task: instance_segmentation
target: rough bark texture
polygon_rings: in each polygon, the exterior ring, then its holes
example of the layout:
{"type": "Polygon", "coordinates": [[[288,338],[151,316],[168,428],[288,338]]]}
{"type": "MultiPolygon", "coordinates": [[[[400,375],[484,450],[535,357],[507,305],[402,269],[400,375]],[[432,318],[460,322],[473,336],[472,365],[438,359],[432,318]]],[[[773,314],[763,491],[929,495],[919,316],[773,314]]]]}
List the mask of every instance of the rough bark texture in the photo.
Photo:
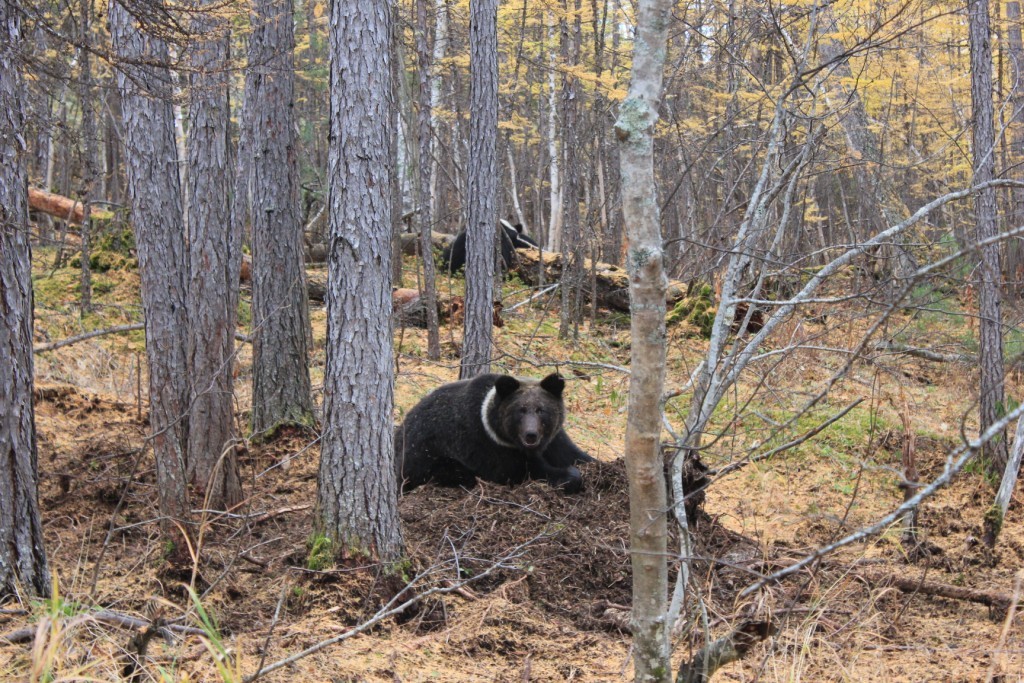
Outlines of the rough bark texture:
{"type": "Polygon", "coordinates": [[[16,50],[21,44],[20,13],[11,2],[0,5],[0,364],[5,376],[0,385],[0,600],[24,590],[36,596],[48,596],[49,577],[37,498],[37,463],[33,401],[33,308],[27,194],[27,167],[29,156],[24,141],[25,131],[22,107],[25,96],[16,50]]]}
{"type": "Polygon", "coordinates": [[[186,462],[188,397],[186,338],[186,259],[180,184],[172,105],[172,83],[168,67],[168,50],[165,41],[147,34],[120,3],[110,4],[110,30],[115,53],[120,60],[118,82],[121,91],[127,184],[139,262],[149,376],[150,425],[156,465],[162,524],[165,533],[173,533],[172,519],[187,520],[189,513],[185,469],[186,462]]]}
{"type": "Polygon", "coordinates": [[[666,345],[665,304],[667,281],[664,271],[662,241],[653,164],[653,134],[662,85],[670,4],[667,0],[640,0],[629,91],[614,128],[620,145],[623,209],[629,244],[626,261],[631,293],[631,368],[625,448],[630,500],[630,544],[633,575],[633,604],[632,621],[635,680],[639,683],[671,680],[667,616],[667,497],[663,463],[660,455],[661,411],[660,401],[664,386],[666,345]]]}
{"type": "Polygon", "coordinates": [[[336,555],[368,555],[386,562],[398,560],[404,553],[397,503],[397,488],[393,444],[393,357],[391,323],[391,196],[392,174],[388,142],[391,135],[390,4],[385,0],[358,3],[334,2],[331,9],[330,28],[331,55],[330,78],[331,104],[328,169],[330,230],[326,367],[324,382],[324,423],[317,497],[317,530],[332,540],[336,555]]]}
{"type": "MultiPolygon", "coordinates": [[[[993,243],[981,248],[980,284],[979,289],[980,433],[984,433],[1005,411],[1001,305],[1001,272],[999,244],[993,243]]],[[[979,184],[993,180],[995,165],[994,153],[995,145],[992,93],[992,51],[990,39],[988,1],[984,0],[970,0],[968,16],[971,59],[971,86],[973,117],[973,145],[974,183],[979,184]]],[[[997,233],[995,189],[989,187],[975,196],[976,240],[980,242],[994,237],[997,233]]],[[[1001,476],[1009,456],[1005,433],[986,444],[982,454],[993,476],[1001,476]]]]}
{"type": "Polygon", "coordinates": [[[466,269],[466,308],[460,378],[470,378],[490,371],[492,336],[495,229],[498,224],[496,209],[496,157],[498,101],[497,82],[497,0],[482,0],[472,3],[470,21],[470,146],[468,180],[467,260],[466,269]]]}
{"type": "Polygon", "coordinates": [[[428,347],[427,351],[428,359],[436,361],[440,359],[439,325],[437,313],[436,276],[432,248],[431,231],[433,219],[432,206],[433,200],[430,194],[433,149],[431,97],[431,56],[427,36],[427,0],[417,0],[417,43],[419,99],[418,125],[419,133],[418,193],[417,202],[420,213],[420,250],[423,267],[423,298],[425,303],[428,347]]]}
{"type": "Polygon", "coordinates": [[[80,0],[81,6],[78,97],[81,111],[80,144],[82,171],[80,195],[84,204],[83,219],[80,230],[80,315],[92,311],[91,252],[90,245],[92,232],[91,203],[95,198],[95,190],[97,177],[96,152],[96,130],[91,62],[90,30],[92,20],[92,0],[80,0]]]}
{"type": "Polygon", "coordinates": [[[232,375],[241,243],[233,235],[229,201],[230,179],[228,153],[229,122],[228,29],[213,13],[211,0],[193,16],[192,29],[197,41],[190,46],[190,102],[187,146],[189,161],[189,250],[190,276],[188,288],[188,344],[191,391],[187,470],[189,482],[204,499],[203,508],[223,509],[238,503],[243,495],[234,448],[233,382],[232,375]]]}
{"type": "MultiPolygon", "coordinates": [[[[578,92],[579,88],[578,79],[567,70],[563,75],[561,103],[563,122],[562,131],[564,171],[564,191],[561,251],[565,266],[561,280],[561,298],[559,338],[566,339],[571,335],[574,339],[578,338],[584,280],[582,232],[580,226],[580,199],[581,175],[579,164],[581,138],[579,130],[578,92]]],[[[579,64],[580,58],[581,24],[579,13],[580,5],[579,0],[574,0],[575,11],[571,34],[567,16],[571,9],[567,0],[563,0],[563,16],[560,21],[561,51],[563,61],[571,68],[579,64]]]]}
{"type": "Polygon", "coordinates": [[[284,424],[313,425],[314,419],[308,365],[308,338],[309,319],[302,248],[302,229],[299,213],[295,124],[293,114],[294,71],[293,66],[294,39],[291,3],[257,0],[249,56],[250,68],[254,70],[253,131],[249,141],[252,146],[253,298],[253,392],[252,425],[254,433],[262,433],[284,424]]]}

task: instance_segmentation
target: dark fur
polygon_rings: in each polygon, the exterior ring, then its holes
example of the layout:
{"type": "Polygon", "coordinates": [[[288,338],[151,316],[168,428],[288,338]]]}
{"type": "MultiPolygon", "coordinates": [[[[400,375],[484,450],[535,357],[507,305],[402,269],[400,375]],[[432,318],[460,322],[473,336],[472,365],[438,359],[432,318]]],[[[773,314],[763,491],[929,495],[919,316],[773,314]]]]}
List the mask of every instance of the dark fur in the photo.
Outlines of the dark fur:
{"type": "MultiPolygon", "coordinates": [[[[537,243],[525,233],[522,224],[512,225],[506,221],[500,220],[502,270],[507,271],[514,265],[516,256],[515,249],[520,248],[538,248],[537,243]]],[[[466,261],[466,230],[459,232],[454,241],[442,251],[442,268],[449,273],[454,273],[464,268],[466,261]]]]}
{"type": "Polygon", "coordinates": [[[541,479],[572,494],[582,489],[582,476],[574,464],[594,459],[574,444],[564,430],[563,378],[553,373],[542,380],[517,379],[507,375],[487,374],[443,385],[422,399],[408,414],[395,433],[396,463],[403,490],[408,491],[429,481],[448,486],[473,486],[478,478],[501,484],[519,484],[528,478],[541,479]],[[487,433],[481,415],[486,396],[493,386],[495,397],[488,413],[488,420],[495,434],[512,447],[497,442],[487,433]]]}

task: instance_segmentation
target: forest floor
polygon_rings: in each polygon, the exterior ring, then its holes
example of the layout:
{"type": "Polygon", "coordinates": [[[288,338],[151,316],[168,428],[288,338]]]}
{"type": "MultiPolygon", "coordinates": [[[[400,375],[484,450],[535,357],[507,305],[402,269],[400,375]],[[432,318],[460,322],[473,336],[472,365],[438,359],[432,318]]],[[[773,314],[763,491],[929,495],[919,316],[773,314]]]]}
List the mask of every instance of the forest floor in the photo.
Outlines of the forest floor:
{"type": "MultiPolygon", "coordinates": [[[[504,326],[495,329],[496,367],[521,375],[541,375],[558,368],[567,378],[568,432],[600,462],[583,468],[586,491],[568,497],[539,482],[512,488],[485,484],[468,491],[425,486],[403,496],[399,504],[411,563],[398,579],[375,566],[307,567],[318,461],[317,435],[291,431],[269,444],[250,443],[242,461],[247,499],[232,516],[204,514],[195,572],[170,571],[158,533],[152,457],[146,446],[142,332],[106,336],[36,356],[40,501],[56,594],[49,602],[8,603],[0,613],[0,633],[36,626],[35,643],[0,645],[0,680],[120,680],[135,631],[91,616],[102,608],[148,620],[158,617],[202,625],[186,586],[193,586],[203,611],[216,620],[204,636],[152,640],[136,681],[236,681],[243,675],[367,621],[412,578],[441,591],[357,634],[265,676],[268,681],[615,681],[631,678],[630,638],[623,630],[631,600],[626,480],[622,457],[628,377],[618,369],[629,363],[628,318],[605,311],[582,325],[578,343],[557,340],[558,312],[547,299],[509,310],[531,292],[511,282],[505,292],[504,326]]],[[[911,440],[922,482],[937,477],[970,422],[978,388],[973,365],[867,353],[813,411],[796,419],[792,433],[770,436],[848,357],[827,349],[850,348],[867,325],[855,304],[787,322],[778,339],[815,339],[812,347],[772,359],[770,371],[752,370],[715,419],[721,434],[702,455],[712,469],[740,458],[761,438],[776,446],[814,427],[859,398],[864,401],[813,439],[712,482],[696,532],[694,589],[687,604],[688,626],[675,636],[675,662],[689,658],[706,640],[722,635],[744,616],[773,617],[778,633],[715,677],[727,681],[971,681],[1024,679],[1024,625],[1015,614],[1024,558],[1024,523],[1019,486],[994,552],[980,544],[982,518],[995,490],[975,466],[921,506],[921,534],[932,553],[911,562],[896,527],[845,548],[746,599],[738,595],[747,584],[882,516],[904,499],[898,484],[904,444],[911,440]],[[1012,610],[926,594],[933,583],[1008,596],[1012,610]],[[921,590],[899,590],[895,580],[920,581],[921,590]]],[[[52,251],[36,254],[37,344],[139,319],[136,272],[116,269],[95,275],[98,310],[81,322],[76,305],[77,269],[48,269],[52,251]]],[[[397,329],[396,420],[429,390],[456,377],[458,329],[442,329],[445,359],[427,363],[423,330],[397,329]]],[[[971,351],[971,317],[903,312],[887,333],[901,341],[971,351]]],[[[707,345],[689,329],[670,328],[668,387],[682,387],[707,345]]],[[[244,427],[249,398],[249,347],[241,345],[236,382],[239,426],[244,427]]],[[[323,382],[324,312],[314,307],[313,386],[323,382]]],[[[685,396],[670,404],[669,421],[678,426],[686,407],[685,396]]],[[[1008,395],[1021,396],[1021,379],[1012,373],[1008,395]]],[[[953,314],[962,303],[952,298],[942,309],[953,314]]]]}

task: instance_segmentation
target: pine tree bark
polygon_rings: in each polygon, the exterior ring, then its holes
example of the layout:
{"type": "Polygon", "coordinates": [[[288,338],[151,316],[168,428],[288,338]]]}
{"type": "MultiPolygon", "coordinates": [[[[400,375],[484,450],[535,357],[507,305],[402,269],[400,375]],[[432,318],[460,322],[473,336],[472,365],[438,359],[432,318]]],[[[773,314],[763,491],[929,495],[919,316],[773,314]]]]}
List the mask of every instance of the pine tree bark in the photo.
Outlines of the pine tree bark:
{"type": "Polygon", "coordinates": [[[568,0],[562,0],[563,17],[560,21],[561,51],[563,61],[568,67],[562,79],[562,133],[564,170],[562,238],[561,242],[563,261],[565,267],[561,281],[561,301],[559,339],[578,338],[584,280],[582,236],[580,226],[580,172],[578,159],[581,140],[579,132],[578,79],[569,71],[580,61],[581,24],[579,0],[574,0],[574,19],[571,32],[567,16],[570,10],[568,0]]]}
{"type": "Polygon", "coordinates": [[[391,193],[394,173],[390,163],[389,140],[393,134],[390,54],[391,10],[389,0],[376,0],[356,3],[332,2],[330,21],[330,93],[331,103],[328,168],[330,237],[327,306],[327,344],[324,386],[324,422],[317,496],[317,531],[331,540],[337,556],[364,555],[386,562],[394,562],[405,554],[397,507],[398,492],[394,458],[392,417],[394,396],[391,300],[391,193]]]}
{"type": "Polygon", "coordinates": [[[430,194],[433,147],[431,94],[431,54],[428,43],[427,0],[416,0],[417,22],[418,95],[419,101],[418,123],[419,157],[417,183],[417,203],[420,213],[420,251],[423,270],[423,297],[426,313],[427,335],[427,358],[435,361],[440,359],[439,323],[437,312],[436,278],[431,237],[433,218],[432,208],[433,200],[430,194]]]}
{"type": "Polygon", "coordinates": [[[167,66],[169,57],[166,41],[148,34],[120,3],[112,2],[109,9],[112,45],[119,62],[118,82],[121,95],[127,184],[139,263],[149,377],[150,427],[155,458],[162,530],[169,535],[175,535],[175,520],[188,524],[189,510],[186,481],[187,426],[189,393],[187,369],[186,259],[181,192],[172,105],[172,81],[167,66]]]}
{"type": "Polygon", "coordinates": [[[1,3],[0,8],[0,364],[6,376],[0,384],[0,601],[24,591],[37,596],[48,596],[50,582],[37,497],[38,480],[33,398],[33,307],[27,195],[29,153],[24,142],[26,133],[22,103],[27,100],[17,51],[22,43],[21,12],[14,3],[1,3]]]}
{"type": "Polygon", "coordinates": [[[496,160],[498,97],[497,33],[497,0],[481,0],[470,7],[470,147],[468,175],[468,198],[466,288],[466,307],[462,358],[460,366],[460,378],[470,378],[490,371],[492,337],[495,260],[494,255],[495,233],[497,229],[496,196],[497,169],[496,160]]]}
{"type": "MultiPolygon", "coordinates": [[[[979,295],[980,423],[981,434],[998,420],[1005,409],[1001,306],[1001,271],[999,243],[992,243],[981,248],[981,258],[979,295]]],[[[974,175],[974,184],[986,183],[995,177],[995,143],[992,89],[992,55],[988,0],[970,0],[968,10],[971,68],[971,85],[973,120],[972,128],[974,175]]],[[[998,233],[995,188],[987,188],[975,196],[975,237],[978,242],[992,238],[998,233]]],[[[986,444],[982,455],[991,474],[1001,476],[1009,456],[1005,432],[986,444]]]]}
{"type": "Polygon", "coordinates": [[[91,252],[91,238],[92,232],[91,203],[94,198],[96,182],[98,174],[96,168],[96,129],[91,61],[91,50],[92,0],[80,0],[80,34],[78,95],[81,112],[81,143],[79,148],[81,152],[82,172],[80,197],[83,205],[83,218],[80,230],[80,315],[84,315],[92,311],[91,252]]]}
{"type": "Polygon", "coordinates": [[[188,345],[191,392],[187,467],[188,481],[203,499],[203,508],[225,509],[238,503],[243,498],[234,447],[233,368],[238,282],[241,259],[240,242],[233,233],[229,201],[229,135],[228,30],[222,19],[216,17],[213,0],[208,0],[194,13],[191,27],[195,42],[189,46],[190,98],[187,145],[189,196],[189,224],[188,345]]]}
{"type": "Polygon", "coordinates": [[[250,68],[255,70],[252,118],[253,131],[248,141],[252,148],[253,296],[253,390],[252,425],[254,433],[262,434],[285,424],[312,426],[315,422],[308,365],[309,318],[302,248],[302,227],[299,216],[297,151],[293,112],[294,74],[293,64],[294,38],[291,3],[257,0],[249,53],[250,68]]]}
{"type": "Polygon", "coordinates": [[[660,455],[661,411],[660,401],[664,385],[666,352],[665,303],[667,280],[664,269],[659,209],[655,193],[653,137],[662,86],[670,4],[669,0],[641,0],[638,5],[637,28],[628,96],[622,104],[614,130],[619,141],[623,207],[628,242],[627,267],[630,278],[631,306],[631,368],[625,450],[630,502],[630,544],[633,575],[633,607],[631,621],[633,631],[635,680],[639,683],[671,681],[667,619],[668,597],[667,548],[667,494],[662,459],[660,455]]]}

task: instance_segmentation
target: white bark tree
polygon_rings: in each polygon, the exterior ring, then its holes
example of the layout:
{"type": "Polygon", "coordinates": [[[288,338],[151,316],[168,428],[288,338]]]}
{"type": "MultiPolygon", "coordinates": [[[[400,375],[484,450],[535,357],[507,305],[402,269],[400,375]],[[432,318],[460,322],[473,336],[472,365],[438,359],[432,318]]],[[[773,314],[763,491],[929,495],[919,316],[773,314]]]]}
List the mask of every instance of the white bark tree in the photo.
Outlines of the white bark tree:
{"type": "Polygon", "coordinates": [[[633,606],[631,623],[633,632],[635,680],[642,683],[672,680],[668,637],[667,494],[660,449],[661,419],[661,399],[665,374],[665,326],[667,278],[664,269],[659,207],[655,193],[653,135],[661,96],[670,6],[669,0],[652,0],[639,2],[629,93],[621,106],[615,130],[620,146],[623,209],[629,243],[626,262],[630,280],[631,314],[631,367],[625,449],[630,501],[630,547],[633,576],[633,606]]]}

